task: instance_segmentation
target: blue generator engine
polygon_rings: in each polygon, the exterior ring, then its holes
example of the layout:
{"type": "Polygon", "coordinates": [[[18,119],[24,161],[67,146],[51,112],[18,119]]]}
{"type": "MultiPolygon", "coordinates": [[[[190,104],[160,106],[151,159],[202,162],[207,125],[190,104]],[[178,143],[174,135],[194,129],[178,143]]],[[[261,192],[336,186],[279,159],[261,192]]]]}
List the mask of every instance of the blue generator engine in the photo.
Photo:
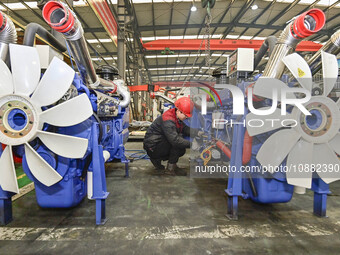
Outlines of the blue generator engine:
{"type": "Polygon", "coordinates": [[[43,37],[58,50],[66,52],[66,48],[41,26],[33,23],[27,26],[24,38],[24,45],[17,45],[15,27],[9,17],[0,12],[6,29],[0,31],[0,46],[7,50],[0,62],[1,76],[0,109],[0,142],[6,146],[0,157],[0,219],[2,224],[6,224],[12,220],[11,198],[15,193],[19,193],[12,153],[22,156],[23,171],[35,184],[37,203],[43,208],[67,208],[77,206],[86,196],[96,201],[96,224],[104,224],[106,220],[105,209],[105,200],[109,194],[106,189],[105,162],[117,160],[125,165],[125,175],[128,176],[128,161],[125,155],[124,145],[128,138],[130,94],[126,88],[123,80],[119,79],[118,70],[111,66],[100,66],[95,70],[87,46],[82,26],[75,15],[68,6],[60,2],[50,1],[44,6],[43,15],[47,23],[55,30],[63,34],[70,54],[77,66],[78,74],[68,65],[55,56],[45,71],[41,68],[37,49],[33,45],[36,32],[43,37]]]}
{"type": "Polygon", "coordinates": [[[228,216],[233,219],[238,218],[238,196],[259,203],[279,203],[288,202],[292,199],[294,191],[301,194],[306,187],[314,191],[314,214],[325,217],[327,196],[330,192],[329,183],[340,179],[340,176],[332,171],[321,173],[316,166],[325,164],[335,167],[339,165],[339,133],[340,123],[339,98],[332,98],[330,95],[338,75],[336,55],[340,50],[340,45],[334,42],[339,36],[338,32],[317,52],[307,62],[297,53],[290,54],[301,40],[320,30],[324,23],[324,15],[321,10],[313,9],[298,16],[289,23],[278,39],[272,36],[266,39],[255,56],[252,49],[239,49],[230,55],[228,72],[222,72],[217,80],[214,88],[216,92],[209,102],[204,95],[192,95],[196,107],[191,126],[204,128],[208,138],[195,148],[199,150],[200,156],[196,159],[197,163],[207,165],[222,162],[236,171],[230,171],[228,177],[228,185],[225,191],[228,196],[228,216]],[[291,102],[287,104],[282,93],[292,93],[297,101],[306,99],[302,104],[309,113],[309,115],[291,102]],[[254,75],[253,72],[267,52],[269,57],[262,75],[254,75]],[[308,32],[296,36],[291,28],[297,25],[301,28],[314,28],[308,32]],[[241,103],[245,110],[237,114],[234,109],[240,104],[235,99],[239,93],[243,94],[241,103]],[[322,69],[323,80],[316,79],[322,69]],[[206,111],[202,111],[202,105],[206,105],[206,111]],[[262,114],[269,109],[270,113],[262,114]],[[283,74],[287,67],[287,73],[283,74]]]}

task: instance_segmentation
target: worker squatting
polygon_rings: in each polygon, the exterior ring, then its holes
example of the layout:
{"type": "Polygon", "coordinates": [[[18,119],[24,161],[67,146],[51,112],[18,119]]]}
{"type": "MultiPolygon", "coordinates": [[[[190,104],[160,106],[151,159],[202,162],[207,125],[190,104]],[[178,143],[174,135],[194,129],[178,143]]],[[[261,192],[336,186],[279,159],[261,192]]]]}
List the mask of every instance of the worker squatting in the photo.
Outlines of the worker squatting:
{"type": "Polygon", "coordinates": [[[247,173],[275,173],[279,172],[283,173],[292,172],[297,173],[308,172],[312,172],[321,173],[319,172],[328,173],[336,173],[340,172],[340,164],[309,164],[287,165],[283,165],[277,166],[269,165],[265,166],[259,165],[251,165],[241,166],[239,172],[237,166],[215,164],[217,165],[206,165],[208,166],[196,165],[194,168],[197,174],[201,173],[216,174],[221,173],[225,173],[225,174],[238,172],[247,173]]]}

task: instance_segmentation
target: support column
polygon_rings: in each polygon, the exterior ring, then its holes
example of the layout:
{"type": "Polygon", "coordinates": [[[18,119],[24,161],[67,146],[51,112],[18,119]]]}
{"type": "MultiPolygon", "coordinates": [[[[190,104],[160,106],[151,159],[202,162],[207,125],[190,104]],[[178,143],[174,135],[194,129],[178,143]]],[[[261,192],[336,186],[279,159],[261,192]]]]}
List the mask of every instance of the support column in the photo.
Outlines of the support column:
{"type": "MultiPolygon", "coordinates": [[[[141,103],[139,95],[142,92],[134,92],[133,98],[134,100],[134,105],[136,113],[136,120],[141,120],[141,103]]],[[[140,85],[140,77],[138,67],[138,60],[136,57],[134,60],[134,85],[140,85]]]]}
{"type": "Polygon", "coordinates": [[[126,54],[125,33],[125,5],[124,0],[118,0],[118,23],[120,28],[118,31],[117,53],[117,60],[119,73],[121,77],[124,81],[126,80],[126,76],[125,72],[126,68],[126,54]]]}

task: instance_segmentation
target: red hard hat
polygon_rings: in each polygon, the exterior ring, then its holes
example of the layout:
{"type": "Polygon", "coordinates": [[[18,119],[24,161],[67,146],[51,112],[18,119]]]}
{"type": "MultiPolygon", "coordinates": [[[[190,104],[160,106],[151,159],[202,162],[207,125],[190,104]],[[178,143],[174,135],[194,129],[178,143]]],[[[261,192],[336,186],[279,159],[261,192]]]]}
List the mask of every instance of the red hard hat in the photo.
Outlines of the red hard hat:
{"type": "Polygon", "coordinates": [[[175,105],[175,107],[188,117],[190,117],[192,116],[192,112],[194,107],[194,103],[191,101],[189,97],[183,97],[176,100],[175,105]]]}

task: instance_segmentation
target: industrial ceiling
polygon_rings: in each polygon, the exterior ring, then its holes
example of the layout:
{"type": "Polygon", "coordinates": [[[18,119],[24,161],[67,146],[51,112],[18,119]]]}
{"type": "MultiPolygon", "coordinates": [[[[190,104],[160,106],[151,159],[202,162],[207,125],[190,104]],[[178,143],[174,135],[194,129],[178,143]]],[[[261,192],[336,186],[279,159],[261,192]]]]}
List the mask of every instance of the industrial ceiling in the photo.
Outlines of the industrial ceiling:
{"type": "MultiPolygon", "coordinates": [[[[324,28],[309,39],[318,43],[324,43],[340,26],[340,1],[328,0],[279,0],[275,1],[261,0],[217,0],[211,11],[211,20],[210,29],[207,30],[206,23],[207,10],[201,6],[201,1],[195,0],[123,0],[125,7],[125,17],[124,28],[127,47],[127,60],[126,79],[129,84],[134,84],[134,72],[138,69],[142,77],[141,83],[149,83],[163,81],[173,81],[196,80],[203,81],[212,80],[211,71],[219,67],[226,65],[228,56],[233,50],[207,50],[201,42],[207,39],[208,35],[211,40],[224,39],[262,40],[271,35],[279,36],[286,23],[298,14],[312,8],[320,8],[326,14],[326,23],[324,28]],[[159,39],[164,40],[169,43],[174,39],[197,39],[196,43],[201,46],[196,49],[184,50],[187,41],[183,41],[184,48],[180,50],[166,50],[165,45],[163,50],[146,50],[143,45],[159,39]],[[211,57],[210,66],[206,63],[207,55],[211,57]],[[197,6],[197,11],[190,10],[193,5],[197,6]]],[[[82,0],[73,2],[73,9],[83,25],[90,48],[91,54],[96,65],[107,64],[116,64],[117,56],[117,48],[110,38],[96,15],[87,2],[82,0]]],[[[38,23],[48,28],[35,1],[9,0],[0,2],[0,9],[23,26],[33,22],[38,23]]],[[[118,19],[117,10],[117,0],[106,0],[109,5],[114,16],[118,19]]]]}

